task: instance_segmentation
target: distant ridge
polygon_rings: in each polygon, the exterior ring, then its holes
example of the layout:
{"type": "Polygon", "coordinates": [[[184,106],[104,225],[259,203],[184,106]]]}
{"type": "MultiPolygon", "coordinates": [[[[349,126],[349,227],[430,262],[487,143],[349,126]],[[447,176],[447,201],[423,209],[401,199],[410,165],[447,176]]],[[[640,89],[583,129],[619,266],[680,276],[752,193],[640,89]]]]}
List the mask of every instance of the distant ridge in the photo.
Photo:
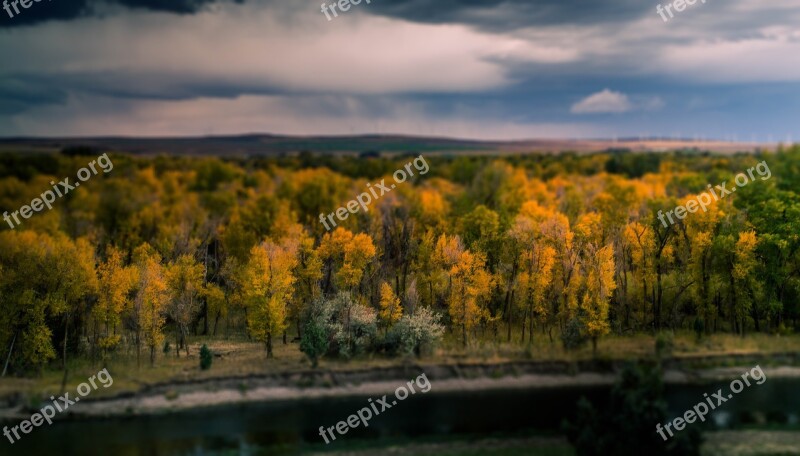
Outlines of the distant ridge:
{"type": "Polygon", "coordinates": [[[776,145],[654,138],[648,139],[586,140],[543,139],[511,141],[486,141],[395,135],[316,136],[290,136],[263,134],[248,134],[242,135],[193,137],[121,137],[11,138],[0,139],[0,152],[52,152],[67,147],[82,146],[141,155],[155,155],[242,156],[271,156],[309,151],[314,153],[357,154],[370,151],[386,153],[469,154],[483,154],[560,153],[568,151],[585,153],[609,150],[660,151],[686,149],[721,153],[750,152],[760,148],[772,148],[776,145]]]}

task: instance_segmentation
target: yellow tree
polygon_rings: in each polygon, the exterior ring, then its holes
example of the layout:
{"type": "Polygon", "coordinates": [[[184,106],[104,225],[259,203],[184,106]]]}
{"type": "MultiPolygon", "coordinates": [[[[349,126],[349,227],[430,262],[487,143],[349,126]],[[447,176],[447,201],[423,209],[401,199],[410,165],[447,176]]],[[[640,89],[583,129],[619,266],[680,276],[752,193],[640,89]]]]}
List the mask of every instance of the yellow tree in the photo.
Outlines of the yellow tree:
{"type": "MultiPolygon", "coordinates": [[[[38,368],[57,356],[52,343],[52,332],[46,323],[49,305],[44,299],[47,289],[43,275],[40,271],[46,271],[46,252],[44,242],[46,235],[40,235],[32,231],[0,231],[0,263],[4,266],[0,275],[0,304],[3,310],[0,314],[0,340],[8,352],[6,360],[12,359],[12,366],[27,365],[38,368]]],[[[7,372],[5,365],[2,373],[7,372]]]]}
{"type": "Polygon", "coordinates": [[[97,286],[95,271],[94,248],[83,238],[74,242],[59,232],[53,236],[29,231],[0,232],[0,262],[3,266],[3,273],[0,277],[0,304],[4,310],[0,316],[0,342],[10,344],[8,359],[12,355],[15,343],[21,353],[21,365],[29,365],[39,368],[57,355],[52,342],[53,330],[47,323],[63,321],[62,364],[65,370],[70,320],[71,316],[80,313],[86,297],[95,293],[97,286]]]}
{"type": "Polygon", "coordinates": [[[741,325],[741,331],[744,336],[746,326],[745,322],[745,318],[748,313],[756,303],[757,290],[759,289],[759,282],[754,277],[754,272],[758,262],[755,251],[758,244],[758,240],[755,231],[741,232],[735,246],[734,262],[732,274],[734,282],[733,293],[733,317],[736,322],[741,325]]]}
{"type": "Polygon", "coordinates": [[[120,336],[117,332],[117,328],[121,323],[122,312],[129,306],[129,294],[135,286],[136,274],[134,268],[124,266],[122,251],[112,246],[107,249],[107,259],[98,265],[98,277],[99,291],[98,302],[92,310],[92,316],[95,322],[95,338],[94,345],[99,346],[104,360],[107,352],[115,349],[120,341],[120,336]],[[103,325],[103,332],[99,330],[99,325],[103,325]]]}
{"type": "MultiPolygon", "coordinates": [[[[526,306],[529,329],[529,342],[532,342],[534,323],[539,323],[543,329],[549,320],[550,312],[544,298],[547,289],[551,284],[553,276],[553,269],[556,258],[556,251],[552,247],[538,243],[531,246],[529,250],[523,252],[523,271],[520,275],[518,285],[520,302],[526,306]]],[[[523,319],[523,329],[525,324],[525,319],[523,319]]]]}
{"type": "Polygon", "coordinates": [[[73,241],[61,234],[51,238],[44,238],[48,259],[46,279],[48,293],[44,299],[50,302],[50,309],[53,315],[62,317],[64,325],[64,336],[62,342],[62,367],[66,372],[67,344],[68,340],[70,319],[74,315],[83,313],[83,305],[87,296],[96,294],[97,288],[97,280],[95,268],[95,254],[94,247],[84,237],[73,241]]]}
{"type": "Polygon", "coordinates": [[[342,267],[337,275],[337,277],[344,286],[351,289],[356,287],[360,283],[366,268],[369,263],[376,256],[376,249],[370,236],[363,233],[359,233],[353,237],[353,240],[344,248],[344,262],[342,267]]]}
{"type": "Polygon", "coordinates": [[[593,349],[596,353],[598,338],[609,333],[609,302],[616,285],[614,278],[615,271],[614,252],[612,245],[608,245],[595,252],[591,251],[587,257],[585,267],[587,271],[586,288],[583,300],[583,306],[586,316],[586,325],[587,333],[592,339],[593,349]]]}
{"type": "MultiPolygon", "coordinates": [[[[637,222],[630,222],[625,228],[623,236],[631,261],[631,267],[634,283],[641,284],[641,297],[640,308],[641,314],[640,325],[645,326],[647,322],[646,314],[647,310],[648,294],[653,288],[656,276],[656,242],[652,228],[637,222]]],[[[657,319],[655,306],[653,302],[653,322],[657,319]]]]}
{"type": "Polygon", "coordinates": [[[314,239],[303,230],[298,234],[297,257],[297,265],[294,272],[295,277],[297,277],[298,283],[295,289],[295,296],[290,307],[290,318],[293,317],[296,324],[298,337],[302,337],[302,331],[301,322],[304,304],[309,304],[321,295],[320,282],[323,276],[323,262],[320,256],[319,250],[314,248],[314,239]]]}
{"type": "Polygon", "coordinates": [[[162,344],[164,339],[163,328],[165,324],[165,316],[166,304],[169,297],[167,285],[164,278],[164,269],[160,262],[162,258],[146,243],[134,250],[134,262],[136,266],[138,278],[136,295],[130,312],[135,332],[137,351],[137,367],[140,363],[141,344],[145,344],[150,350],[151,367],[155,363],[156,349],[162,344]]]}
{"type": "MultiPolygon", "coordinates": [[[[524,341],[526,322],[529,326],[529,341],[532,341],[534,324],[538,322],[542,325],[543,329],[552,313],[544,299],[547,288],[553,283],[553,270],[556,259],[556,252],[554,248],[547,244],[542,234],[541,227],[544,221],[553,216],[553,212],[530,200],[524,204],[519,215],[515,219],[515,223],[509,233],[510,238],[518,245],[518,256],[516,263],[520,270],[519,276],[514,285],[513,292],[517,306],[523,310],[522,331],[521,341],[524,341]]],[[[511,322],[511,312],[509,311],[508,322],[510,328],[511,322]]]]}
{"type": "Polygon", "coordinates": [[[433,188],[428,188],[418,191],[418,201],[414,213],[422,224],[424,228],[428,227],[441,232],[446,228],[446,216],[449,212],[449,206],[447,202],[439,191],[433,188]]]}
{"type": "Polygon", "coordinates": [[[484,301],[491,291],[493,280],[491,275],[485,268],[485,257],[481,252],[473,253],[463,248],[460,239],[456,236],[448,239],[444,234],[437,242],[437,249],[434,255],[438,263],[449,266],[447,273],[450,282],[448,300],[448,310],[454,326],[461,329],[463,346],[466,347],[468,340],[467,334],[483,319],[488,318],[488,313],[484,306],[484,301]]]}
{"type": "Polygon", "coordinates": [[[257,340],[264,343],[268,358],[273,358],[273,336],[282,333],[286,328],[287,304],[294,292],[293,286],[296,279],[292,272],[297,264],[296,251],[290,246],[281,246],[269,241],[251,249],[250,259],[244,269],[243,279],[245,302],[249,311],[247,315],[248,328],[252,336],[257,340]]]}
{"type": "Polygon", "coordinates": [[[323,236],[319,249],[321,258],[329,261],[331,269],[338,269],[335,275],[337,283],[341,289],[351,290],[359,285],[368,264],[376,256],[376,250],[371,237],[363,232],[355,235],[348,230],[340,227],[333,232],[323,236]]]}
{"type": "Polygon", "coordinates": [[[542,224],[542,232],[545,239],[556,250],[556,278],[554,284],[557,293],[561,298],[559,313],[563,324],[574,316],[578,303],[578,294],[582,279],[578,265],[580,253],[574,242],[575,234],[570,228],[569,219],[563,214],[553,211],[542,224]]]}
{"type": "Polygon", "coordinates": [[[188,328],[196,314],[200,309],[200,299],[204,291],[204,266],[196,261],[192,255],[185,254],[180,256],[177,261],[172,262],[166,269],[165,278],[170,294],[166,311],[175,324],[176,344],[176,356],[179,356],[180,349],[184,348],[188,357],[189,353],[186,340],[188,328]]]}
{"type": "MultiPolygon", "coordinates": [[[[710,331],[716,326],[717,308],[713,301],[714,293],[712,279],[712,251],[719,224],[726,214],[723,210],[729,208],[729,200],[723,199],[709,206],[707,211],[696,210],[696,212],[687,214],[679,226],[683,230],[682,237],[688,246],[689,266],[688,270],[693,282],[691,288],[692,293],[698,306],[698,316],[703,319],[706,331],[710,331]]],[[[696,196],[688,195],[681,203],[684,207],[688,207],[690,201],[696,200],[696,196]]]]}
{"type": "Polygon", "coordinates": [[[227,318],[229,309],[228,306],[228,302],[224,289],[218,285],[213,283],[207,283],[203,289],[203,295],[206,299],[208,315],[213,316],[214,320],[213,332],[212,334],[216,336],[218,323],[220,318],[227,318]]]}
{"type": "Polygon", "coordinates": [[[400,299],[395,294],[391,286],[387,282],[382,282],[380,290],[380,307],[379,318],[383,323],[386,331],[398,321],[399,321],[403,314],[403,309],[400,303],[400,299]]]}

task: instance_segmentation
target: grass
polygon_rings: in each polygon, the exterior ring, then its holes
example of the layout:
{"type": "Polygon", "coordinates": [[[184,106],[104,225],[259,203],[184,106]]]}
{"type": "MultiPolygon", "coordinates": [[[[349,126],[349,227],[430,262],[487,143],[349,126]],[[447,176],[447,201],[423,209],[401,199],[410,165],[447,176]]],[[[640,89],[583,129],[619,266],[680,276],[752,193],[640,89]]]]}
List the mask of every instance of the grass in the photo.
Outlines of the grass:
{"type": "Polygon", "coordinates": [[[800,455],[800,433],[787,431],[760,431],[739,430],[735,431],[721,431],[705,433],[704,437],[705,441],[702,447],[702,456],[771,456],[800,455]]]}
{"type": "MultiPolygon", "coordinates": [[[[116,354],[104,365],[81,358],[75,358],[68,361],[69,370],[66,391],[75,391],[77,386],[106,366],[114,380],[113,388],[100,388],[90,394],[92,398],[139,390],[147,385],[226,377],[298,372],[310,369],[310,364],[300,351],[297,343],[282,344],[279,339],[274,346],[274,359],[267,359],[263,345],[240,338],[218,337],[190,337],[190,356],[176,357],[174,349],[168,354],[158,353],[155,366],[151,367],[148,354],[143,352],[141,366],[137,367],[135,354],[116,354]],[[204,342],[217,356],[210,370],[202,371],[199,366],[199,349],[204,342]]],[[[457,336],[447,335],[440,349],[433,355],[420,360],[410,360],[426,364],[473,363],[496,363],[522,360],[561,361],[633,359],[653,356],[655,336],[643,334],[627,336],[609,335],[600,340],[596,357],[589,345],[574,351],[566,351],[554,330],[554,342],[550,342],[546,334],[536,333],[532,343],[519,344],[519,333],[512,334],[512,343],[505,342],[505,333],[500,335],[500,343],[488,336],[475,338],[465,350],[457,336]]],[[[752,334],[744,338],[727,334],[711,335],[698,342],[691,331],[675,333],[672,356],[679,357],[716,356],[738,354],[766,354],[784,352],[800,352],[800,335],[783,336],[763,334],[752,334]]],[[[63,372],[55,361],[53,368],[45,369],[39,378],[16,378],[8,377],[0,379],[0,398],[20,392],[31,398],[45,398],[60,392],[63,372]]],[[[338,370],[364,369],[397,366],[410,361],[407,359],[370,355],[350,360],[322,359],[319,369],[338,370]]],[[[698,368],[725,365],[725,360],[715,360],[710,363],[698,363],[698,368]]]]}

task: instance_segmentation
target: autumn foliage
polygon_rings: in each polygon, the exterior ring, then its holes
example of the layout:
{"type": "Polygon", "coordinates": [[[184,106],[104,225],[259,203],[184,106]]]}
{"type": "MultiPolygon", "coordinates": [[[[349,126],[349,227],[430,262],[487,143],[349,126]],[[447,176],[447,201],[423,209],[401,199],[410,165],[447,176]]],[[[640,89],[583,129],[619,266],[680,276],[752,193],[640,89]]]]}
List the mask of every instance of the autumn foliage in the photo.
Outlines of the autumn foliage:
{"type": "MultiPolygon", "coordinates": [[[[692,328],[698,318],[706,332],[791,331],[796,325],[800,292],[800,176],[797,170],[800,148],[770,154],[723,156],[682,153],[651,155],[616,153],[511,156],[501,159],[486,157],[428,157],[431,173],[411,180],[327,234],[317,218],[346,202],[367,182],[390,176],[405,157],[370,158],[300,155],[295,157],[238,159],[116,156],[114,172],[86,183],[50,211],[35,215],[19,228],[0,231],[0,347],[13,372],[24,373],[77,356],[100,360],[113,356],[146,357],[154,364],[166,337],[176,342],[175,356],[190,354],[188,338],[200,335],[238,335],[260,343],[270,358],[274,345],[302,335],[304,328],[313,328],[315,354],[343,346],[348,355],[382,348],[382,337],[402,342],[404,352],[419,352],[420,343],[439,339],[439,322],[452,349],[469,349],[477,339],[524,345],[539,339],[554,342],[570,323],[596,345],[605,335],[692,328]],[[702,192],[708,183],[725,181],[760,160],[767,160],[777,176],[756,182],[667,228],[654,215],[702,192]],[[332,320],[309,326],[312,303],[327,301],[332,320]],[[382,332],[363,331],[374,323],[382,332]],[[397,333],[424,328],[418,335],[397,333]]],[[[26,156],[0,155],[0,211],[14,210],[58,176],[67,175],[81,165],[78,158],[52,155],[26,156]]]]}

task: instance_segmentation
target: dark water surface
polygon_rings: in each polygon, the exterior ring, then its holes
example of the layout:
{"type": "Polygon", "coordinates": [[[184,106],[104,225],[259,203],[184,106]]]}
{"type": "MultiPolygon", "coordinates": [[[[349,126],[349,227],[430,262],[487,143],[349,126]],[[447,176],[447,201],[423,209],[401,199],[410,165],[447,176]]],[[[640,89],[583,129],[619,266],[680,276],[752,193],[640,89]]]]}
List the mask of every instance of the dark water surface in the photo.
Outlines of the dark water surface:
{"type": "MultiPolygon", "coordinates": [[[[221,454],[294,454],[305,451],[331,449],[358,441],[405,440],[420,436],[443,435],[482,435],[536,431],[558,431],[564,418],[571,417],[580,395],[602,405],[609,387],[558,388],[531,390],[503,390],[472,393],[437,393],[434,380],[433,387],[426,395],[418,392],[372,419],[368,428],[358,427],[326,446],[319,434],[319,426],[333,426],[367,405],[367,397],[351,398],[331,398],[286,402],[235,405],[157,416],[62,422],[37,428],[12,446],[7,441],[0,443],[0,454],[39,455],[194,455],[221,454]]],[[[763,384],[748,387],[711,413],[710,426],[721,428],[766,421],[796,428],[800,411],[800,379],[769,379],[763,384]]],[[[727,394],[729,385],[725,383],[668,387],[666,396],[671,416],[677,416],[721,387],[727,394]]]]}

